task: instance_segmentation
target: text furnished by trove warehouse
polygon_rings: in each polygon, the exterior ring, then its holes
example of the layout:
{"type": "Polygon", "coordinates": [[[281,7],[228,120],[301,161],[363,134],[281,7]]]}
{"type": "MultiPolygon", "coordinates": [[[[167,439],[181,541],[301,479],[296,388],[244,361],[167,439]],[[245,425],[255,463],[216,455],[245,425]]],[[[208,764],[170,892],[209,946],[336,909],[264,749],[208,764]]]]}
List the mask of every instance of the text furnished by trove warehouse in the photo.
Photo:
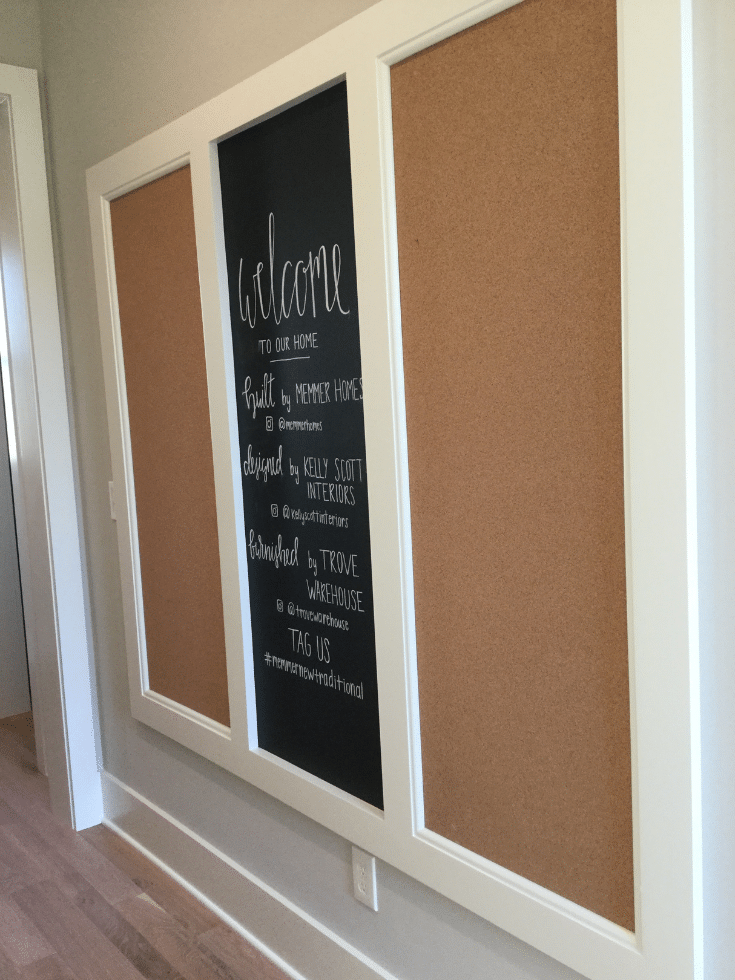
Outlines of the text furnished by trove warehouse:
{"type": "Polygon", "coordinates": [[[219,145],[231,312],[259,746],[376,805],[382,805],[374,618],[362,381],[345,89],[341,84],[219,145]],[[301,148],[298,160],[284,152],[289,139],[301,148]]]}

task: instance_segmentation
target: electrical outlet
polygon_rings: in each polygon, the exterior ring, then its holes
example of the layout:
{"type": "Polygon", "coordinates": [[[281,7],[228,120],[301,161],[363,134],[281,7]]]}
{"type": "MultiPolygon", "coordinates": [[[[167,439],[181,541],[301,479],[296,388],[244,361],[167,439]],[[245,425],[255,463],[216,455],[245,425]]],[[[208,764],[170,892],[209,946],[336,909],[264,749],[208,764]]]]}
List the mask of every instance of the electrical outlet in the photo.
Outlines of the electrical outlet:
{"type": "Polygon", "coordinates": [[[375,858],[356,847],[352,846],[353,881],[355,898],[374,911],[378,911],[376,872],[375,858]]]}

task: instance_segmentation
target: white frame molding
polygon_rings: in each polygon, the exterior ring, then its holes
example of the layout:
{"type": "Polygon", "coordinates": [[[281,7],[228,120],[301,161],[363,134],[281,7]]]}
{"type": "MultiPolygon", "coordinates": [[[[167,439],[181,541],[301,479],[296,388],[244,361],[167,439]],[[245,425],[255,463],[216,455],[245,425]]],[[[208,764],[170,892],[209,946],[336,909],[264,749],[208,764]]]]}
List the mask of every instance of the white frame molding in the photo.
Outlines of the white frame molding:
{"type": "Polygon", "coordinates": [[[0,179],[8,206],[0,215],[0,266],[5,291],[6,313],[3,375],[9,382],[6,392],[16,451],[11,461],[34,721],[40,767],[48,773],[53,811],[77,830],[99,823],[102,817],[102,790],[95,744],[91,647],[89,643],[83,574],[84,558],[81,542],[53,251],[37,73],[31,69],[0,65],[0,93],[8,97],[0,109],[0,179]]]}
{"type": "Polygon", "coordinates": [[[625,460],[635,862],[636,928],[634,934],[426,830],[423,823],[412,585],[408,476],[402,382],[400,311],[393,189],[389,65],[511,5],[518,0],[425,0],[386,0],[225,93],[87,171],[115,482],[132,709],[138,718],[593,980],[696,980],[702,971],[702,904],[695,482],[691,57],[690,0],[618,0],[621,173],[625,460]],[[216,150],[219,140],[296,102],[342,77],[347,79],[368,466],[385,807],[382,813],[259,749],[254,739],[248,590],[227,287],[216,150]],[[212,430],[232,726],[224,728],[147,690],[132,473],[109,216],[110,200],[188,162],[191,168],[212,430]]]}

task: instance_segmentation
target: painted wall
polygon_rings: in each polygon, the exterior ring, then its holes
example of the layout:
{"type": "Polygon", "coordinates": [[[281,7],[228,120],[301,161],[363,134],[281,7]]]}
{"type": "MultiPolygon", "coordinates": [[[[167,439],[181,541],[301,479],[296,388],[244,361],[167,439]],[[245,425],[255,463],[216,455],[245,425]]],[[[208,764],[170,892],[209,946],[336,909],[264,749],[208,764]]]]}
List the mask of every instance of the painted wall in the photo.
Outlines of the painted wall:
{"type": "Polygon", "coordinates": [[[702,721],[705,908],[705,980],[730,980],[735,946],[735,696],[735,560],[735,188],[735,7],[730,0],[710,0],[695,4],[695,93],[697,268],[699,523],[702,679],[702,721]]]}
{"type": "MultiPolygon", "coordinates": [[[[155,0],[43,0],[41,26],[62,302],[80,456],[81,501],[87,546],[88,574],[109,812],[122,827],[210,895],[263,942],[313,980],[392,976],[414,980],[487,980],[572,980],[576,975],[388,867],[379,866],[380,913],[373,914],[351,898],[350,844],[130,718],[117,549],[107,496],[110,462],[85,186],[85,169],[217,94],[370,5],[369,0],[155,0]],[[211,848],[246,871],[246,877],[214,870],[211,848]]],[[[731,0],[696,0],[698,51],[698,125],[704,138],[698,194],[703,207],[698,257],[706,322],[699,356],[704,393],[700,412],[703,588],[704,695],[722,705],[722,684],[735,688],[729,657],[735,635],[732,607],[735,518],[729,498],[735,460],[720,448],[732,445],[732,365],[735,361],[732,336],[733,289],[724,267],[732,268],[735,216],[730,196],[729,227],[718,197],[733,190],[725,162],[727,142],[717,150],[716,128],[732,126],[732,45],[735,38],[731,0]]],[[[712,712],[705,727],[708,780],[719,789],[708,795],[706,814],[713,841],[731,849],[723,813],[731,793],[734,736],[733,713],[712,712]]],[[[708,980],[725,980],[726,943],[722,924],[731,920],[735,892],[731,875],[717,876],[717,843],[708,848],[708,980]]],[[[16,57],[0,31],[0,59],[37,66],[36,3],[0,0],[0,24],[7,8],[20,26],[16,57]]]]}
{"type": "Polygon", "coordinates": [[[41,64],[40,0],[0,0],[0,63],[40,70],[41,64]]]}

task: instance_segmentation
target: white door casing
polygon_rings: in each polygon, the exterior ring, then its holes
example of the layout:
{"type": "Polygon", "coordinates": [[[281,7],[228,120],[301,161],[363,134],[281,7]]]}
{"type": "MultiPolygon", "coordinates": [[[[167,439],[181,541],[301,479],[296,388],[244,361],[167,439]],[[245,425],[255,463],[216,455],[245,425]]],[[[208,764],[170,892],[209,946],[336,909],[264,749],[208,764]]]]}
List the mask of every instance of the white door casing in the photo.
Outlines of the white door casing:
{"type": "Polygon", "coordinates": [[[101,785],[94,733],[90,645],[86,617],[82,551],[51,231],[37,72],[0,64],[0,159],[0,191],[6,205],[0,213],[0,262],[6,302],[6,319],[2,369],[13,411],[13,436],[17,448],[12,473],[31,685],[40,761],[49,776],[52,810],[78,830],[100,822],[102,815],[101,785]]]}

